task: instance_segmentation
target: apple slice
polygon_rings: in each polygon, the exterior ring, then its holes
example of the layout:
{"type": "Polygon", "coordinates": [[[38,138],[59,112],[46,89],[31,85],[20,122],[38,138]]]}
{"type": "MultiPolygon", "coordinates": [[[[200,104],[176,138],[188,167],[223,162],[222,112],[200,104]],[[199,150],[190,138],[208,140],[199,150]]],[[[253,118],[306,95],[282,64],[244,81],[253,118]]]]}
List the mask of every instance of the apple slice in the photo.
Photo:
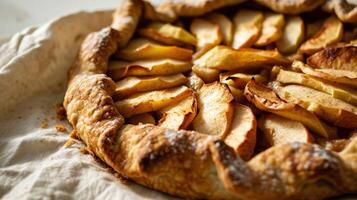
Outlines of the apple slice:
{"type": "Polygon", "coordinates": [[[330,45],[335,44],[341,40],[343,35],[343,24],[334,16],[332,16],[325,20],[325,21],[320,30],[311,38],[310,38],[301,45],[299,49],[299,52],[311,55],[312,54],[330,45]]]}
{"type": "Polygon", "coordinates": [[[243,90],[239,89],[236,88],[231,86],[227,85],[230,91],[236,102],[243,102],[244,100],[243,90]]]}
{"type": "Polygon", "coordinates": [[[177,130],[183,129],[187,129],[195,117],[197,113],[197,101],[195,93],[192,93],[191,95],[182,100],[177,104],[167,107],[164,108],[158,111],[161,115],[158,125],[162,127],[177,130]]]}
{"type": "Polygon", "coordinates": [[[322,20],[317,20],[313,22],[310,22],[312,23],[307,22],[306,27],[306,38],[310,38],[314,35],[320,30],[322,26],[324,21],[322,20]]]}
{"type": "Polygon", "coordinates": [[[206,83],[210,83],[218,80],[219,78],[220,70],[208,68],[195,65],[192,67],[192,71],[196,74],[206,83]]]}
{"type": "Polygon", "coordinates": [[[145,113],[141,114],[135,115],[127,119],[127,123],[130,124],[136,125],[141,124],[154,124],[155,126],[156,122],[155,119],[151,114],[147,113],[145,113]]]}
{"type": "Polygon", "coordinates": [[[267,13],[263,16],[265,17],[263,22],[261,35],[255,43],[256,46],[265,46],[280,39],[281,36],[283,32],[284,22],[285,24],[284,15],[280,14],[271,13],[267,13]]]}
{"type": "Polygon", "coordinates": [[[290,63],[290,61],[276,51],[270,50],[248,49],[242,49],[236,50],[226,46],[217,46],[210,50],[198,59],[194,61],[194,64],[199,67],[206,68],[216,69],[221,70],[232,70],[252,68],[254,67],[259,68],[275,65],[286,65],[290,63]]]}
{"type": "Polygon", "coordinates": [[[192,71],[191,71],[187,78],[188,78],[188,81],[187,86],[194,90],[194,91],[198,91],[205,83],[204,82],[197,74],[192,71]]]}
{"type": "Polygon", "coordinates": [[[223,44],[229,45],[232,43],[233,37],[233,24],[229,18],[222,14],[218,13],[212,13],[207,16],[207,18],[208,20],[213,23],[218,25],[221,31],[223,38],[223,44]]]}
{"type": "Polygon", "coordinates": [[[254,115],[251,109],[245,105],[239,104],[234,104],[234,114],[231,131],[228,133],[224,140],[226,144],[234,149],[243,160],[249,160],[253,155],[255,147],[256,141],[256,133],[257,123],[254,115]]]}
{"type": "Polygon", "coordinates": [[[258,127],[263,133],[263,137],[265,141],[264,143],[271,146],[288,143],[299,142],[308,143],[312,143],[314,139],[307,129],[302,123],[273,114],[265,113],[259,118],[258,123],[258,127]]]}
{"type": "Polygon", "coordinates": [[[248,74],[231,72],[227,72],[225,73],[221,73],[220,76],[220,82],[236,88],[239,89],[244,89],[246,85],[249,81],[253,79],[258,83],[262,83],[267,81],[267,77],[262,74],[248,74]]]}
{"type": "Polygon", "coordinates": [[[187,61],[191,60],[193,52],[192,50],[187,49],[174,46],[165,46],[149,40],[141,38],[137,39],[133,39],[125,48],[119,50],[115,53],[115,57],[120,59],[132,61],[150,59],[161,59],[168,58],[187,61]]]}
{"type": "Polygon", "coordinates": [[[357,46],[344,46],[342,47],[330,47],[326,48],[323,50],[314,54],[307,59],[307,64],[315,68],[324,68],[333,69],[344,70],[348,70],[356,72],[357,70],[357,46]]]}
{"type": "Polygon", "coordinates": [[[292,65],[293,69],[298,69],[304,73],[316,77],[342,84],[348,85],[353,87],[357,87],[357,72],[353,71],[344,70],[326,69],[314,69],[307,65],[301,62],[295,61],[292,65]]]}
{"type": "Polygon", "coordinates": [[[154,22],[152,23],[151,23],[145,27],[138,30],[138,32],[141,36],[164,43],[170,45],[175,45],[179,46],[190,45],[196,46],[197,41],[195,37],[181,27],[172,25],[168,23],[164,24],[165,23],[154,22]]]}
{"type": "Polygon", "coordinates": [[[321,121],[312,113],[297,105],[293,103],[288,103],[279,98],[274,91],[266,86],[261,84],[256,83],[252,79],[246,86],[244,93],[247,100],[255,105],[258,109],[276,114],[286,118],[300,122],[306,126],[310,129],[323,137],[330,138],[336,137],[336,131],[334,128],[330,127],[321,121]]]}
{"type": "Polygon", "coordinates": [[[345,128],[349,128],[353,129],[357,128],[357,109],[356,107],[341,100],[335,98],[325,93],[306,87],[298,85],[289,85],[284,87],[278,87],[276,91],[278,92],[279,97],[289,102],[295,103],[315,114],[321,118],[327,121],[332,123],[337,126],[345,128]]]}
{"type": "Polygon", "coordinates": [[[171,75],[183,72],[189,71],[191,68],[191,63],[187,62],[169,59],[160,59],[158,60],[148,60],[132,62],[118,61],[110,61],[108,68],[108,74],[113,80],[117,81],[126,76],[139,76],[162,75],[171,75]]]}
{"type": "Polygon", "coordinates": [[[205,134],[214,135],[224,138],[228,132],[230,128],[232,121],[234,109],[232,104],[233,98],[228,89],[225,85],[215,82],[213,83],[204,85],[199,91],[198,96],[198,104],[199,112],[193,122],[193,128],[194,130],[205,134]]]}
{"type": "Polygon", "coordinates": [[[289,84],[297,84],[313,88],[314,89],[330,94],[332,97],[348,102],[352,104],[357,105],[357,91],[343,86],[331,83],[328,82],[321,79],[319,79],[309,75],[290,71],[280,70],[276,80],[282,83],[289,84]]]}
{"type": "Polygon", "coordinates": [[[259,37],[261,33],[263,18],[263,13],[259,11],[240,9],[234,16],[234,20],[233,18],[235,28],[234,29],[234,33],[232,45],[233,48],[238,49],[245,47],[249,47],[254,44],[259,37]]]}
{"type": "Polygon", "coordinates": [[[142,92],[165,89],[174,87],[179,86],[184,84],[188,81],[186,77],[184,75],[180,74],[175,74],[177,75],[159,76],[155,76],[135,77],[133,76],[127,77],[117,82],[116,83],[116,89],[114,95],[117,98],[123,98],[136,93],[141,92],[142,92]]]}
{"type": "Polygon", "coordinates": [[[123,116],[127,118],[138,114],[150,112],[159,110],[165,107],[176,104],[185,98],[192,94],[192,90],[183,85],[179,87],[156,91],[144,92],[135,94],[125,99],[118,101],[115,103],[119,111],[123,116]]]}
{"type": "Polygon", "coordinates": [[[203,48],[208,45],[213,46],[220,44],[223,38],[222,34],[218,25],[215,24],[210,22],[210,21],[198,18],[196,18],[191,22],[190,31],[196,36],[197,40],[197,49],[199,50],[203,48]]]}
{"type": "Polygon", "coordinates": [[[298,47],[304,39],[304,31],[305,33],[304,21],[298,16],[291,16],[286,18],[286,21],[281,38],[276,42],[277,47],[280,52],[288,54],[293,53],[295,53],[298,47]]]}

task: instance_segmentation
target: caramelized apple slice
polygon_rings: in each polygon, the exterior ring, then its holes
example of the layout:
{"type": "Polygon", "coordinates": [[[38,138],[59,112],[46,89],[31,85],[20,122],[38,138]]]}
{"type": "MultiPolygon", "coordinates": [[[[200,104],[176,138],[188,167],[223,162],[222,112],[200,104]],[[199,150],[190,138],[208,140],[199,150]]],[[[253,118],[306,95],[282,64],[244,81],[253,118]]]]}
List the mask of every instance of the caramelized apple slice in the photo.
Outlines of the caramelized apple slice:
{"type": "Polygon", "coordinates": [[[207,19],[213,23],[218,25],[221,31],[223,38],[223,44],[229,45],[232,43],[233,37],[233,24],[229,18],[222,14],[218,13],[212,13],[207,16],[207,19]]]}
{"type": "Polygon", "coordinates": [[[231,131],[227,135],[224,140],[226,144],[234,149],[243,160],[247,160],[251,158],[254,152],[256,141],[256,133],[257,123],[254,114],[250,108],[241,104],[234,104],[234,114],[231,131]]]}
{"type": "Polygon", "coordinates": [[[199,112],[193,122],[193,128],[194,130],[205,134],[214,135],[224,138],[228,132],[230,128],[232,121],[234,109],[232,104],[233,98],[228,89],[225,85],[215,82],[213,83],[204,85],[199,91],[198,96],[198,104],[199,112]]]}
{"type": "Polygon", "coordinates": [[[184,46],[185,45],[191,45],[195,46],[197,42],[196,38],[184,29],[182,27],[176,26],[169,24],[165,24],[157,22],[152,22],[154,23],[151,23],[147,26],[138,30],[138,32],[141,36],[161,42],[170,45],[184,46]]]}
{"type": "Polygon", "coordinates": [[[154,124],[155,126],[156,122],[155,119],[151,114],[147,113],[145,113],[141,114],[135,115],[131,117],[126,120],[128,124],[132,124],[136,125],[141,124],[154,124]]]}
{"type": "Polygon", "coordinates": [[[116,83],[117,86],[114,95],[117,98],[123,98],[136,93],[141,92],[142,92],[165,89],[174,87],[182,85],[186,83],[187,79],[184,75],[180,74],[175,74],[177,75],[161,76],[155,76],[135,77],[133,76],[127,77],[121,80],[116,83]]]}
{"type": "Polygon", "coordinates": [[[281,36],[283,32],[284,22],[285,24],[284,15],[280,14],[271,13],[267,13],[263,16],[265,17],[263,23],[261,35],[255,43],[256,46],[265,46],[280,39],[281,36]]]}
{"type": "Polygon", "coordinates": [[[191,71],[187,78],[188,78],[188,81],[187,86],[194,90],[194,91],[198,91],[205,83],[204,82],[197,74],[192,71],[191,71]]]}
{"type": "Polygon", "coordinates": [[[184,60],[188,61],[191,60],[193,52],[192,50],[187,49],[174,46],[165,46],[149,40],[141,38],[137,39],[133,39],[125,48],[121,49],[115,53],[115,56],[120,59],[132,61],[138,60],[151,59],[161,59],[168,58],[180,60],[184,60]]]}
{"type": "Polygon", "coordinates": [[[357,87],[357,72],[353,71],[344,70],[326,69],[314,69],[305,64],[297,61],[292,64],[293,69],[298,69],[304,73],[316,77],[331,81],[338,83],[345,84],[350,86],[357,87]]]}
{"type": "Polygon", "coordinates": [[[307,59],[307,64],[315,68],[324,68],[333,69],[344,70],[348,70],[356,72],[357,70],[357,46],[344,46],[342,47],[330,47],[326,48],[323,50],[314,54],[307,59]]]}
{"type": "Polygon", "coordinates": [[[197,40],[197,49],[199,50],[203,48],[208,45],[213,46],[220,44],[223,38],[222,34],[218,25],[214,24],[207,20],[196,18],[191,22],[190,31],[196,36],[197,40]]]}
{"type": "Polygon", "coordinates": [[[244,49],[236,50],[226,46],[216,46],[198,59],[193,62],[199,67],[223,70],[230,70],[245,69],[254,67],[258,67],[258,68],[275,65],[286,65],[291,62],[276,51],[270,50],[248,49],[244,49]]]}
{"type": "Polygon", "coordinates": [[[261,32],[263,19],[263,13],[258,11],[242,9],[238,11],[235,15],[233,20],[235,28],[234,29],[234,33],[232,45],[233,48],[238,49],[245,47],[249,47],[254,44],[259,37],[261,32]]]}
{"type": "Polygon", "coordinates": [[[239,89],[236,88],[228,85],[228,87],[230,91],[236,102],[243,102],[244,100],[243,90],[239,89]]]}
{"type": "Polygon", "coordinates": [[[239,89],[244,89],[246,85],[249,81],[253,79],[258,83],[262,83],[267,81],[267,77],[261,74],[250,74],[226,72],[227,73],[221,73],[220,76],[220,82],[239,89]]]}
{"type": "Polygon", "coordinates": [[[321,118],[332,123],[337,126],[345,128],[357,128],[357,109],[356,107],[338,99],[334,98],[327,94],[310,88],[298,85],[289,85],[284,87],[280,87],[276,90],[280,98],[281,98],[289,102],[295,103],[301,106],[314,113],[321,118]]]}
{"type": "Polygon", "coordinates": [[[292,17],[287,17],[284,29],[281,37],[276,43],[277,46],[280,52],[285,53],[287,54],[296,52],[296,51],[298,47],[304,39],[304,35],[305,29],[303,20],[298,16],[290,16],[292,17]]]}
{"type": "Polygon", "coordinates": [[[120,79],[126,76],[137,76],[160,75],[171,75],[183,72],[189,71],[191,68],[191,63],[187,62],[169,59],[161,59],[159,60],[148,60],[132,62],[116,61],[110,61],[108,68],[108,75],[115,81],[120,79]]]}
{"type": "Polygon", "coordinates": [[[206,83],[210,83],[218,80],[219,78],[220,71],[216,69],[213,69],[199,66],[195,65],[192,67],[192,71],[196,74],[206,83]]]}
{"type": "Polygon", "coordinates": [[[307,54],[312,54],[330,45],[335,44],[341,40],[343,35],[343,24],[334,16],[332,16],[325,20],[325,21],[320,30],[311,38],[306,41],[300,46],[299,51],[299,52],[307,54]]]}
{"type": "Polygon", "coordinates": [[[330,127],[321,121],[312,113],[297,105],[292,103],[288,103],[280,99],[273,90],[261,84],[256,83],[252,79],[246,86],[244,93],[247,100],[255,105],[258,109],[276,114],[287,118],[293,120],[300,122],[306,126],[310,129],[323,137],[330,138],[336,137],[336,131],[334,128],[330,127]]]}
{"type": "Polygon", "coordinates": [[[191,95],[182,100],[177,104],[161,109],[159,112],[161,115],[161,117],[159,121],[159,126],[166,128],[177,130],[183,129],[187,129],[190,124],[195,117],[197,113],[197,101],[196,96],[193,92],[191,95]]]}
{"type": "Polygon", "coordinates": [[[330,83],[321,79],[319,79],[309,75],[290,71],[280,70],[276,80],[282,83],[289,84],[297,84],[313,88],[314,89],[330,94],[332,97],[348,102],[352,104],[357,105],[357,91],[340,85],[330,83]]]}
{"type": "Polygon", "coordinates": [[[297,142],[309,143],[313,142],[313,137],[302,123],[273,114],[265,113],[259,118],[258,123],[258,127],[263,133],[264,138],[265,142],[263,143],[271,146],[288,143],[297,142]]]}
{"type": "Polygon", "coordinates": [[[179,87],[156,91],[144,92],[135,94],[125,99],[118,101],[115,103],[120,113],[126,118],[135,115],[159,110],[165,107],[176,104],[188,96],[192,94],[192,90],[183,85],[179,87]]]}

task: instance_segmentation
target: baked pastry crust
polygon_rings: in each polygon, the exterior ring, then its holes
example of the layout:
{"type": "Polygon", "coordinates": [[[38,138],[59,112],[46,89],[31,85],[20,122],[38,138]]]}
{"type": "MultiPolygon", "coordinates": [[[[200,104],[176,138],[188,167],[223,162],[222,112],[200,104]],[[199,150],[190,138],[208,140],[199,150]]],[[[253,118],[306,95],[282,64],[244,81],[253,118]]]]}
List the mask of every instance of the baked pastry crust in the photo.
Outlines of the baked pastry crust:
{"type": "MultiPolygon", "coordinates": [[[[145,186],[171,194],[187,198],[228,199],[318,199],[357,191],[357,139],[353,140],[341,153],[337,154],[312,144],[294,143],[275,146],[259,154],[248,162],[241,160],[232,149],[221,140],[215,137],[191,131],[175,131],[152,125],[124,125],[124,119],[119,113],[113,101],[112,96],[115,91],[115,82],[105,75],[109,57],[119,48],[125,46],[133,34],[139,20],[142,15],[150,19],[163,19],[161,15],[152,15],[154,9],[149,3],[136,0],[127,0],[115,12],[112,26],[88,35],[81,47],[76,61],[69,72],[69,81],[64,103],[69,121],[75,130],[76,136],[84,142],[91,153],[98,157],[119,173],[145,186]]],[[[192,4],[185,0],[177,4],[171,3],[163,4],[169,7],[171,20],[181,16],[191,16],[205,13],[224,6],[240,3],[240,0],[221,1],[217,0],[201,0],[202,3],[192,4]]],[[[155,11],[163,9],[158,6],[155,11]]]]}

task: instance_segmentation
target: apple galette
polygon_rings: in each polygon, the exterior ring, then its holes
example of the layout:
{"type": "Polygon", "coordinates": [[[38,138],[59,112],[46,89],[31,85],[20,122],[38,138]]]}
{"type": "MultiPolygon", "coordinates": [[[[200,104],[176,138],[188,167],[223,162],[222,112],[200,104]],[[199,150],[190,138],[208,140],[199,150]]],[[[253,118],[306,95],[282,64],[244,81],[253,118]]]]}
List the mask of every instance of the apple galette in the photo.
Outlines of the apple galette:
{"type": "Polygon", "coordinates": [[[179,197],[199,199],[318,199],[357,192],[357,85],[357,7],[345,0],[257,0],[253,1],[233,0],[173,0],[155,4],[141,0],[124,0],[114,13],[112,25],[87,36],[69,73],[68,87],[64,101],[68,119],[74,129],[72,137],[82,140],[89,152],[103,161],[121,175],[147,187],[179,197]]]}

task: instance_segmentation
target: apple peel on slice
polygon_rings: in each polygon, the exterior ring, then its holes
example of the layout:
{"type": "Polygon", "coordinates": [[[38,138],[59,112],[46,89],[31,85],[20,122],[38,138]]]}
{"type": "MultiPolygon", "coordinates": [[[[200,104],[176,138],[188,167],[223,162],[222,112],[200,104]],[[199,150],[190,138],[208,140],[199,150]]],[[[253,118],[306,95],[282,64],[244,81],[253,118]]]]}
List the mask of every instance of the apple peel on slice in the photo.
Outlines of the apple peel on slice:
{"type": "Polygon", "coordinates": [[[295,104],[286,102],[279,98],[275,92],[270,88],[262,84],[255,83],[252,79],[245,87],[244,94],[247,100],[255,105],[258,109],[276,114],[286,118],[300,122],[306,126],[310,129],[323,137],[330,138],[336,137],[336,129],[330,127],[326,124],[319,120],[314,114],[295,104]]]}

